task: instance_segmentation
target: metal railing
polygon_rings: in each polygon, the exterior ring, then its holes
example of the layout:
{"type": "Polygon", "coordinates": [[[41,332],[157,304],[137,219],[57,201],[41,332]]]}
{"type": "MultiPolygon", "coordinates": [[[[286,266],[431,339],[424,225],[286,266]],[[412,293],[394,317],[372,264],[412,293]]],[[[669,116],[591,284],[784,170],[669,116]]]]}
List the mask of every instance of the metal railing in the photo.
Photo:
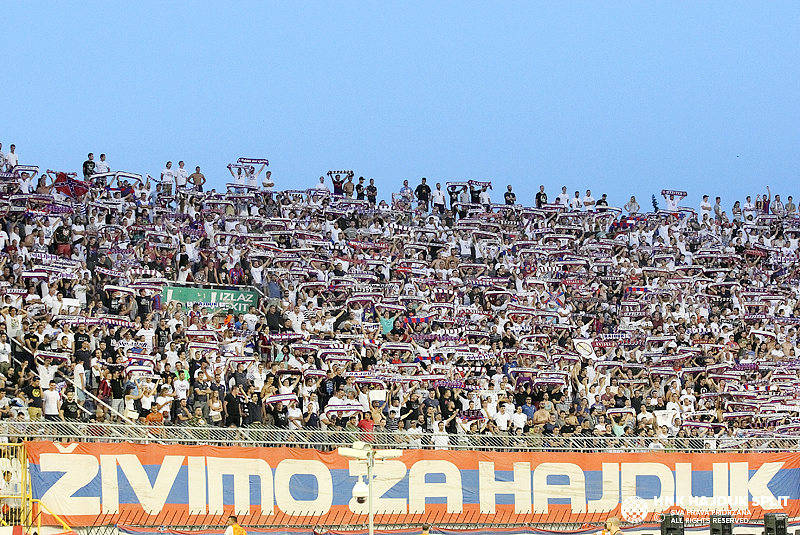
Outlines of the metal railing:
{"type": "Polygon", "coordinates": [[[282,447],[306,448],[327,451],[350,444],[355,440],[367,441],[379,448],[436,449],[484,451],[598,452],[618,453],[643,452],[774,452],[800,451],[800,437],[780,436],[769,437],[677,438],[601,437],[559,437],[535,435],[523,435],[519,436],[454,434],[448,435],[446,443],[430,434],[410,435],[405,432],[369,432],[324,430],[288,430],[260,425],[232,428],[209,426],[159,426],[155,425],[45,421],[6,421],[0,427],[0,433],[8,436],[10,441],[36,440],[117,443],[121,442],[196,445],[282,447]]]}
{"type": "Polygon", "coordinates": [[[0,493],[0,502],[4,503],[3,513],[0,517],[0,525],[8,525],[19,524],[30,526],[32,516],[29,487],[30,488],[26,451],[23,444],[16,444],[2,443],[0,447],[0,477],[4,477],[4,473],[8,471],[12,473],[11,484],[7,486],[5,491],[0,493]]]}

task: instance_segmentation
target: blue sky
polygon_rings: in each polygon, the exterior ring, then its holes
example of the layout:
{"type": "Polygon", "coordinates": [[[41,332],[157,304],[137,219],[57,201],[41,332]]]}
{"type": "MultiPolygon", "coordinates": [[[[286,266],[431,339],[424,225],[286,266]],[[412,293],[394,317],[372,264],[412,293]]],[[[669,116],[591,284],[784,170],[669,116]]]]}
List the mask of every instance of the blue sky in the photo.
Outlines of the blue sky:
{"type": "Polygon", "coordinates": [[[506,184],[513,184],[520,201],[530,205],[540,183],[554,197],[561,188],[609,194],[610,204],[620,206],[633,194],[648,208],[650,195],[664,188],[689,190],[687,205],[698,207],[703,193],[722,196],[724,206],[766,190],[798,198],[800,127],[800,2],[443,2],[409,3],[341,2],[273,3],[65,2],[4,4],[3,12],[0,141],[5,151],[14,142],[23,163],[78,172],[87,152],[106,153],[113,169],[157,175],[168,159],[201,166],[211,184],[220,187],[229,179],[225,166],[239,157],[268,158],[278,189],[310,188],[329,169],[353,169],[357,175],[376,179],[380,197],[388,198],[408,178],[413,187],[425,175],[429,182],[474,179],[493,181],[498,202],[506,184]]]}

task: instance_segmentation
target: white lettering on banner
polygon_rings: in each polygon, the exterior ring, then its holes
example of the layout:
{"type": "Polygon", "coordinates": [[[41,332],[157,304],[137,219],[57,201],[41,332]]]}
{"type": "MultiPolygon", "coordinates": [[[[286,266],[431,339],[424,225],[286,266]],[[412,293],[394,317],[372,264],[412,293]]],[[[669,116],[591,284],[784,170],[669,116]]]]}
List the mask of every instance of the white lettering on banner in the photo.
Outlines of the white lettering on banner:
{"type": "MultiPolygon", "coordinates": [[[[65,448],[62,453],[42,453],[39,457],[38,474],[54,473],[58,478],[47,488],[34,489],[55,513],[60,515],[91,516],[120,513],[120,474],[125,478],[143,510],[152,515],[160,514],[172,491],[188,497],[189,515],[224,514],[224,476],[232,476],[234,514],[250,515],[251,489],[260,493],[261,515],[275,515],[275,504],[284,515],[323,515],[331,513],[334,489],[332,471],[320,460],[281,459],[274,471],[264,459],[167,455],[159,465],[144,467],[136,454],[93,455],[76,454],[65,448]],[[291,493],[294,475],[314,477],[317,483],[317,495],[311,499],[296,499],[291,493]],[[100,483],[99,496],[74,496],[99,477],[100,483]],[[174,488],[185,458],[187,469],[186,489],[174,488]],[[148,475],[149,470],[158,470],[152,477],[148,475]]],[[[643,477],[658,477],[661,491],[647,502],[651,512],[660,512],[672,506],[680,506],[688,512],[716,510],[722,504],[733,510],[745,510],[754,505],[771,511],[785,507],[787,496],[774,496],[768,486],[785,464],[781,462],[764,463],[751,476],[748,462],[712,463],[712,496],[695,496],[692,487],[692,463],[675,463],[674,471],[663,463],[602,463],[602,493],[598,500],[587,501],[585,474],[579,465],[570,463],[543,463],[532,468],[529,462],[513,462],[513,476],[505,472],[499,481],[494,462],[478,462],[478,495],[481,514],[494,514],[497,509],[497,494],[513,495],[515,514],[548,513],[548,499],[569,500],[572,513],[609,512],[628,497],[636,496],[643,477]]],[[[442,460],[420,460],[407,464],[399,459],[376,463],[373,482],[375,512],[423,514],[430,499],[445,500],[448,513],[462,513],[465,490],[462,485],[462,473],[453,462],[442,460]],[[383,496],[406,479],[408,483],[408,496],[389,498],[383,496]]],[[[348,506],[356,514],[367,514],[367,505],[350,498],[348,506]]],[[[363,469],[355,460],[349,463],[349,476],[357,476],[363,469]]]]}
{"type": "Polygon", "coordinates": [[[238,459],[211,457],[206,457],[208,489],[208,514],[219,515],[224,514],[223,485],[223,475],[233,475],[234,505],[235,514],[246,515],[250,513],[250,475],[257,475],[260,480],[260,498],[262,515],[274,514],[273,476],[271,468],[265,460],[244,458],[238,459]]]}
{"type": "Polygon", "coordinates": [[[137,456],[133,454],[124,454],[115,456],[118,463],[145,512],[152,515],[156,515],[163,509],[170,491],[180,470],[184,457],[167,455],[159,467],[159,471],[154,484],[150,484],[149,478],[137,456]]]}
{"type": "Polygon", "coordinates": [[[549,508],[548,499],[569,499],[573,513],[586,513],[585,480],[584,472],[579,466],[569,463],[542,463],[536,467],[533,473],[534,501],[534,513],[547,513],[549,508]],[[569,484],[550,484],[547,477],[552,475],[566,475],[569,479],[569,484]]]}
{"type": "Polygon", "coordinates": [[[637,477],[644,476],[654,476],[658,478],[660,482],[660,494],[653,499],[645,500],[651,512],[660,512],[666,508],[662,506],[658,506],[656,500],[660,497],[671,497],[675,495],[675,483],[672,472],[666,465],[659,463],[622,463],[621,468],[621,501],[632,496],[636,496],[637,484],[637,477]]]}
{"type": "Polygon", "coordinates": [[[741,463],[730,463],[730,486],[731,490],[736,489],[742,491],[741,495],[747,500],[747,492],[754,497],[759,496],[770,498],[765,506],[762,502],[762,508],[767,510],[780,509],[780,505],[776,505],[777,501],[772,493],[768,488],[768,484],[783,466],[784,462],[765,463],[760,467],[752,477],[749,477],[749,465],[746,461],[741,463]]]}
{"type": "Polygon", "coordinates": [[[117,463],[115,455],[100,455],[101,479],[102,513],[107,514],[115,514],[119,513],[119,489],[117,473],[117,463]]]}
{"type": "Polygon", "coordinates": [[[494,462],[479,462],[479,482],[480,510],[481,514],[496,514],[496,494],[514,494],[515,514],[531,514],[531,468],[529,462],[519,462],[513,463],[513,481],[496,481],[494,462]]]}
{"type": "Polygon", "coordinates": [[[206,482],[206,457],[191,456],[187,458],[188,470],[188,503],[190,515],[197,515],[206,514],[207,503],[206,482]]]}
{"type": "Polygon", "coordinates": [[[42,472],[64,472],[64,475],[41,496],[42,501],[56,514],[96,515],[100,512],[100,496],[75,497],[74,493],[92,481],[97,475],[99,468],[98,460],[94,455],[78,454],[41,454],[39,458],[39,467],[42,472]]]}
{"type": "Polygon", "coordinates": [[[602,463],[602,494],[600,500],[592,500],[588,501],[587,508],[589,513],[607,512],[612,510],[620,503],[619,494],[619,463],[602,463]]]}
{"type": "Polygon", "coordinates": [[[463,499],[461,477],[460,471],[456,465],[448,461],[434,460],[424,460],[415,462],[409,471],[409,514],[421,514],[425,512],[426,498],[445,498],[447,503],[447,513],[461,513],[463,509],[463,499]],[[430,474],[443,474],[446,482],[440,483],[426,483],[426,476],[430,474]]]}
{"type": "MultiPolygon", "coordinates": [[[[408,501],[404,498],[384,498],[383,495],[406,477],[407,471],[406,464],[398,460],[386,460],[375,464],[373,471],[373,481],[369,484],[373,485],[373,511],[377,514],[405,513],[408,501]]],[[[368,514],[368,503],[359,504],[357,499],[351,497],[348,505],[350,510],[356,514],[368,514]]],[[[349,463],[349,476],[357,476],[365,470],[358,461],[352,460],[349,463]]]]}
{"type": "Polygon", "coordinates": [[[333,484],[330,470],[319,460],[305,460],[285,459],[279,463],[274,475],[276,492],[275,497],[280,510],[296,516],[308,516],[325,515],[330,511],[333,501],[333,484]],[[313,500],[297,500],[291,495],[290,480],[293,475],[311,475],[317,479],[317,497],[313,500]]]}

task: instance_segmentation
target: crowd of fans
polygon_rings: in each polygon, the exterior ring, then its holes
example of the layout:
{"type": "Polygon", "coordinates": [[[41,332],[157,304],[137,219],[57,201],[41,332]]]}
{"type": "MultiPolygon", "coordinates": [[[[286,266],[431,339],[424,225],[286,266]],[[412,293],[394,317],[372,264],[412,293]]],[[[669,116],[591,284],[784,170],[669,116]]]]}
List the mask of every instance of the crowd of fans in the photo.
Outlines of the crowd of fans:
{"type": "Polygon", "coordinates": [[[511,185],[496,204],[491,183],[477,181],[408,185],[380,201],[375,183],[348,171],[331,171],[309,190],[276,190],[265,159],[242,159],[228,167],[234,180],[223,193],[207,187],[205,175],[168,163],[158,178],[112,171],[104,156],[85,160],[82,177],[20,164],[14,146],[1,155],[0,309],[0,418],[25,421],[39,419],[200,426],[272,426],[282,430],[349,431],[370,438],[383,430],[410,447],[428,444],[443,448],[474,436],[650,437],[655,445],[669,437],[706,438],[792,435],[800,430],[796,349],[798,314],[797,246],[800,224],[793,201],[769,193],[733,206],[729,214],[706,196],[698,210],[678,206],[686,192],[665,190],[647,214],[633,197],[618,209],[605,196],[562,192],[551,200],[542,185],[532,208],[518,205],[511,185]],[[246,312],[224,302],[191,303],[163,300],[162,288],[175,285],[257,290],[262,298],[246,312]]]}

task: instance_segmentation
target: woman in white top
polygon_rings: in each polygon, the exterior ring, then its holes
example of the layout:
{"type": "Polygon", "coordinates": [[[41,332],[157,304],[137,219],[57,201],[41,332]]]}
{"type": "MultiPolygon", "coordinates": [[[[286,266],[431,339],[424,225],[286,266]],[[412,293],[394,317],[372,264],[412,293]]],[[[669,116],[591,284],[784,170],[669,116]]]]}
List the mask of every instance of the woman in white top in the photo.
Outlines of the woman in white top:
{"type": "Polygon", "coordinates": [[[142,398],[142,391],[140,388],[138,394],[134,396],[133,392],[135,387],[132,385],[128,385],[125,390],[124,403],[124,416],[129,419],[135,421],[139,419],[139,413],[135,407],[135,401],[142,398]]]}

